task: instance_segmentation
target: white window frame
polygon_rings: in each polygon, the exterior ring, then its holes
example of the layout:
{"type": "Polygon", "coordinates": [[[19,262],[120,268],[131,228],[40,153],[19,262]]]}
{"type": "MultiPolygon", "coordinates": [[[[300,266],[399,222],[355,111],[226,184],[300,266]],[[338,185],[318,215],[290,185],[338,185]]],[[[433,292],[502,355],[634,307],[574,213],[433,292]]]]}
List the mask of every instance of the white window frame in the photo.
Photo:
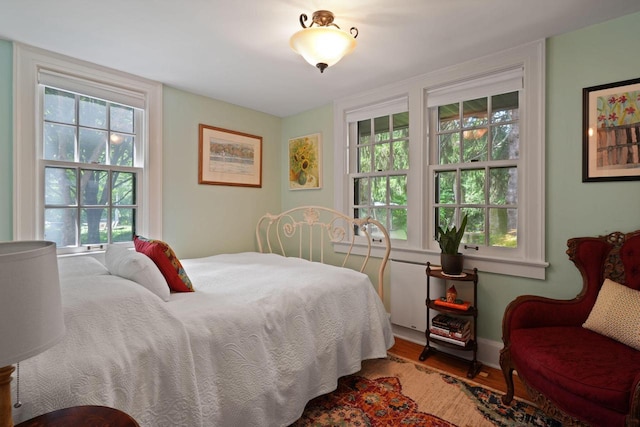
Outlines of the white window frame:
{"type": "MultiPolygon", "coordinates": [[[[139,199],[137,233],[162,239],[162,85],[156,82],[15,42],[14,47],[14,147],[13,170],[13,235],[16,240],[42,239],[44,235],[44,191],[42,157],[42,117],[39,84],[40,74],[59,79],[67,85],[90,88],[92,97],[101,91],[114,101],[125,98],[138,100],[138,105],[146,110],[142,125],[144,169],[142,175],[141,194],[139,199]]],[[[59,253],[67,252],[88,251],[87,247],[59,250],[59,253]]]]}
{"type": "MultiPolygon", "coordinates": [[[[435,242],[430,227],[432,212],[431,202],[433,189],[429,188],[428,94],[437,93],[438,89],[455,86],[464,92],[469,90],[467,84],[473,86],[476,79],[485,79],[493,74],[519,68],[523,70],[520,103],[520,128],[519,203],[519,252],[510,254],[485,256],[480,254],[467,254],[465,265],[489,272],[540,279],[544,279],[547,264],[545,255],[545,40],[539,40],[528,44],[462,63],[362,94],[338,100],[334,104],[334,208],[349,215],[349,189],[347,137],[348,127],[347,118],[349,114],[403,96],[408,96],[410,123],[410,169],[408,177],[408,239],[406,244],[392,244],[392,258],[405,261],[439,263],[440,250],[435,242]]],[[[340,251],[344,248],[336,246],[336,250],[340,251]]]]}

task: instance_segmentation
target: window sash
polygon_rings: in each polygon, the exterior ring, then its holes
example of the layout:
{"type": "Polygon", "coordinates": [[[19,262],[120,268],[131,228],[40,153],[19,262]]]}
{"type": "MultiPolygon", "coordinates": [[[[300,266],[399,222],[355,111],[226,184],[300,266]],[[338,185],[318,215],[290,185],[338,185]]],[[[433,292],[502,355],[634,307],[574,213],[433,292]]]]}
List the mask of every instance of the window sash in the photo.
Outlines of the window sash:
{"type": "MultiPolygon", "coordinates": [[[[505,256],[505,251],[520,257],[523,253],[523,239],[527,239],[522,232],[522,220],[518,204],[494,204],[490,203],[491,191],[490,173],[492,169],[507,168],[514,168],[519,176],[521,172],[521,155],[514,159],[498,160],[491,159],[492,140],[490,136],[494,127],[509,123],[520,123],[520,119],[495,123],[491,121],[492,97],[514,92],[509,84],[513,84],[514,79],[504,79],[505,73],[497,76],[498,85],[486,78],[479,78],[476,84],[489,83],[488,87],[476,87],[469,96],[457,86],[452,86],[453,93],[441,92],[439,100],[445,103],[432,102],[433,106],[428,109],[428,120],[430,131],[429,180],[432,197],[428,200],[430,219],[427,226],[431,237],[429,247],[436,250],[438,245],[435,240],[437,225],[448,226],[453,224],[440,224],[439,214],[442,209],[453,210],[455,224],[459,224],[466,210],[480,210],[482,218],[481,231],[483,241],[468,242],[466,238],[463,247],[473,249],[482,255],[493,256],[505,256]],[[463,105],[466,101],[487,98],[487,123],[479,127],[487,130],[487,148],[486,159],[478,161],[464,161],[464,145],[457,147],[459,156],[457,162],[441,163],[440,152],[440,135],[459,134],[460,144],[463,144],[463,134],[468,129],[463,125],[464,117],[463,105]],[[511,210],[516,219],[516,236],[517,242],[515,247],[491,245],[491,212],[497,209],[511,210]],[[463,171],[480,170],[484,172],[483,193],[483,201],[474,203],[465,203],[461,196],[464,192],[462,177],[463,171]],[[455,190],[456,200],[452,203],[443,203],[435,198],[439,194],[437,174],[450,171],[455,174],[455,190]],[[440,130],[439,106],[458,103],[458,119],[461,125],[453,130],[440,130]],[[509,92],[492,92],[499,89],[509,92]],[[479,92],[485,93],[476,98],[479,92]]],[[[517,201],[527,198],[520,184],[521,180],[516,177],[517,193],[517,201]]],[[[474,82],[466,81],[464,87],[472,87],[474,82]]],[[[517,90],[518,100],[522,99],[522,90],[517,90]]],[[[470,222],[467,226],[467,234],[473,226],[470,222]]],[[[520,111],[521,101],[517,103],[520,111]]]]}
{"type": "MultiPolygon", "coordinates": [[[[394,138],[393,132],[395,128],[393,119],[396,114],[408,113],[408,105],[406,97],[386,102],[380,103],[368,108],[350,112],[347,117],[349,166],[347,175],[349,184],[349,211],[358,217],[371,216],[383,223],[389,231],[391,240],[406,240],[408,233],[407,213],[408,208],[406,203],[399,205],[394,204],[391,199],[392,194],[391,183],[393,177],[403,177],[406,184],[408,173],[408,169],[394,169],[393,154],[393,148],[394,142],[407,141],[409,144],[410,136],[406,137],[394,138]],[[385,178],[385,201],[372,200],[369,196],[365,201],[357,194],[356,183],[362,180],[370,182],[367,187],[368,195],[372,195],[373,179],[385,178]],[[382,144],[389,144],[389,164],[386,170],[376,170],[375,147],[382,144]],[[376,141],[375,118],[389,117],[389,138],[382,141],[376,141]],[[364,121],[370,121],[370,136],[368,142],[360,143],[358,124],[364,121]],[[368,148],[369,157],[368,162],[369,167],[367,172],[360,172],[361,158],[360,154],[362,148],[368,148]],[[394,218],[400,218],[395,213],[404,218],[406,233],[395,234],[394,218]],[[403,215],[397,212],[402,210],[406,213],[403,215]]],[[[405,199],[406,197],[406,185],[405,183],[405,199]]]]}

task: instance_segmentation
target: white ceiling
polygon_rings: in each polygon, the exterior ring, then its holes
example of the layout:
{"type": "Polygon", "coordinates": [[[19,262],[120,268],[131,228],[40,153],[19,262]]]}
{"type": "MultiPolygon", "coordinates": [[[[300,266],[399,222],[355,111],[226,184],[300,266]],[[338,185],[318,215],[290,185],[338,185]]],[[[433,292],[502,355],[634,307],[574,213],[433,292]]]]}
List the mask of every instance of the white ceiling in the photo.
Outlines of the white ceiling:
{"type": "Polygon", "coordinates": [[[537,39],[553,36],[640,10],[640,0],[350,0],[109,0],[0,0],[0,37],[24,43],[152,79],[177,88],[282,117],[325,105],[334,100],[537,39]],[[336,15],[335,23],[346,30],[353,26],[359,29],[358,44],[354,52],[322,74],[289,48],[289,37],[300,28],[299,17],[302,12],[310,16],[317,9],[331,10],[336,15]]]}

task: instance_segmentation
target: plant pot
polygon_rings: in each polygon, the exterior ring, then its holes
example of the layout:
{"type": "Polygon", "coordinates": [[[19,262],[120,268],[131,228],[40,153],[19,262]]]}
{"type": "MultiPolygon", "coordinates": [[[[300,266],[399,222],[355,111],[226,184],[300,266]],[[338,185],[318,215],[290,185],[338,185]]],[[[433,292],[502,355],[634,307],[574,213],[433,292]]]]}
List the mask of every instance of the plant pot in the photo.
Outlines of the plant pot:
{"type": "Polygon", "coordinates": [[[454,254],[449,254],[441,253],[441,265],[443,273],[451,275],[458,275],[462,273],[463,269],[464,259],[464,255],[460,253],[454,254]]]}

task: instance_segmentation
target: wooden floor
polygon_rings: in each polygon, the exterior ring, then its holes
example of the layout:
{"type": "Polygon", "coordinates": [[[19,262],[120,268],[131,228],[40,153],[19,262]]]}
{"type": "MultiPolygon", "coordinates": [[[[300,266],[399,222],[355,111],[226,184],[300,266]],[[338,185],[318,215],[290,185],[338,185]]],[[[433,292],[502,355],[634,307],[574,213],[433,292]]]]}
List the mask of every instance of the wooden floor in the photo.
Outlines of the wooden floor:
{"type": "MultiPolygon", "coordinates": [[[[416,363],[435,368],[452,374],[461,377],[466,378],[468,363],[441,353],[436,353],[429,356],[423,363],[418,359],[424,347],[420,345],[395,337],[395,345],[388,351],[393,354],[416,363]]],[[[482,366],[481,371],[473,380],[481,385],[504,392],[507,390],[502,371],[486,366],[482,366]]],[[[524,386],[516,375],[514,375],[515,392],[515,396],[528,400],[531,400],[524,386]]]]}

